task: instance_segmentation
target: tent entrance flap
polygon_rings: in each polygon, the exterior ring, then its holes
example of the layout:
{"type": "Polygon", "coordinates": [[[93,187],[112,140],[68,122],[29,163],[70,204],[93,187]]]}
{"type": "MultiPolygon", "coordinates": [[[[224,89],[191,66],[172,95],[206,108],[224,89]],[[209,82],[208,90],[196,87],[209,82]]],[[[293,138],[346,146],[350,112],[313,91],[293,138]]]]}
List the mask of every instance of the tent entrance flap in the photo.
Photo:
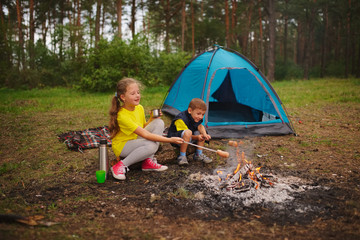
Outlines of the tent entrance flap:
{"type": "MultiPolygon", "coordinates": [[[[220,69],[213,77],[222,78],[221,84],[210,96],[209,101],[208,122],[261,122],[276,119],[276,116],[272,115],[260,108],[263,106],[267,106],[267,108],[272,108],[271,104],[268,100],[266,94],[262,89],[254,78],[250,78],[247,69],[220,69]],[[257,100],[251,101],[251,100],[256,93],[252,93],[253,88],[257,90],[258,94],[257,100]],[[249,82],[251,82],[252,89],[248,89],[249,82]],[[260,101],[259,97],[264,99],[260,101]],[[236,90],[234,92],[234,86],[236,90]]],[[[217,87],[213,85],[210,87],[217,87]]]]}

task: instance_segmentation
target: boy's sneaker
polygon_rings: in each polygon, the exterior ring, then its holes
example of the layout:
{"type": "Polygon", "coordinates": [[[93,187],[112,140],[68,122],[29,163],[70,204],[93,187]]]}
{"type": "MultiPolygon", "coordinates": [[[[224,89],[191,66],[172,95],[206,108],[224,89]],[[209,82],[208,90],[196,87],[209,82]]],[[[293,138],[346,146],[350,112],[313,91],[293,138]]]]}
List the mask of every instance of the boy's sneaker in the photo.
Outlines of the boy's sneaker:
{"type": "Polygon", "coordinates": [[[125,173],[126,173],[128,168],[124,165],[122,161],[119,161],[119,162],[112,167],[111,166],[111,171],[114,178],[120,180],[125,180],[126,178],[125,173]]]}
{"type": "Polygon", "coordinates": [[[178,156],[177,161],[179,166],[180,165],[188,165],[187,157],[185,156],[178,156]]]}
{"type": "Polygon", "coordinates": [[[164,171],[168,169],[168,167],[154,162],[151,158],[148,158],[144,160],[142,164],[142,171],[164,171]]]}
{"type": "Polygon", "coordinates": [[[193,156],[194,161],[203,161],[205,163],[211,163],[212,161],[212,159],[203,154],[197,155],[199,154],[194,154],[194,158],[193,156]]]}

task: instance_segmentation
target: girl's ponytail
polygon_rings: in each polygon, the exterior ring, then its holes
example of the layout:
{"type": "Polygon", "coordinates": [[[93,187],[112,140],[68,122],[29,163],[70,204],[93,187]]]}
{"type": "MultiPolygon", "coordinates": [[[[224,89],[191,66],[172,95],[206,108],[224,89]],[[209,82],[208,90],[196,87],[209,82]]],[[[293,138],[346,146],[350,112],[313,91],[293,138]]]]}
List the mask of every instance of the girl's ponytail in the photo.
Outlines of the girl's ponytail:
{"type": "Polygon", "coordinates": [[[109,125],[110,137],[111,139],[115,137],[115,136],[120,130],[117,120],[117,116],[119,111],[121,107],[119,98],[116,96],[115,95],[112,99],[111,104],[110,111],[109,109],[110,118],[109,125]]]}

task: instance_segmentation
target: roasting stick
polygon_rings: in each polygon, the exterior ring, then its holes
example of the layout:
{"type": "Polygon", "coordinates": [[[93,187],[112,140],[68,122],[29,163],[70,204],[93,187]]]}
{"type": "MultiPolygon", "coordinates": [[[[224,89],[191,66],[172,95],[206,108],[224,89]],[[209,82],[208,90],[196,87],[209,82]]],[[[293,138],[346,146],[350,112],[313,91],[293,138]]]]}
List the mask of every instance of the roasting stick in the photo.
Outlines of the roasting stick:
{"type": "Polygon", "coordinates": [[[190,145],[205,149],[206,150],[214,152],[221,157],[225,158],[229,157],[229,153],[221,150],[216,150],[208,148],[203,146],[198,146],[200,145],[195,144],[185,141],[183,142],[186,143],[190,145]]]}

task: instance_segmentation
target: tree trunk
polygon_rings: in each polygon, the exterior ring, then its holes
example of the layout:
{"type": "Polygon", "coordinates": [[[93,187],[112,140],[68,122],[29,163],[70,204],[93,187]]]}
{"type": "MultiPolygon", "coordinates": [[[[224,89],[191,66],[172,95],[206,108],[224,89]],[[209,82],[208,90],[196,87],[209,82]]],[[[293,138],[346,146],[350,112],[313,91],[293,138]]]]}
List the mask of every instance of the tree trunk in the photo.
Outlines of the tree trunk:
{"type": "Polygon", "coordinates": [[[52,45],[52,51],[55,52],[56,52],[57,43],[56,38],[55,31],[57,30],[55,30],[57,22],[56,15],[56,10],[54,7],[51,12],[52,12],[52,16],[50,13],[48,16],[48,20],[50,28],[50,32],[51,30],[51,22],[53,26],[53,34],[50,34],[52,38],[52,41],[50,42],[54,43],[52,45]]]}
{"type": "MultiPolygon", "coordinates": [[[[314,26],[314,22],[316,10],[315,6],[309,8],[311,13],[310,16],[307,20],[307,33],[308,31],[307,37],[305,41],[304,52],[305,52],[304,65],[304,74],[303,78],[305,79],[309,79],[309,73],[311,64],[310,59],[311,61],[311,54],[313,54],[311,50],[312,42],[313,44],[314,26]]],[[[316,1],[317,0],[313,0],[315,4],[316,1]]]]}
{"type": "MultiPolygon", "coordinates": [[[[4,59],[4,63],[6,63],[6,66],[3,67],[10,67],[11,65],[10,53],[8,44],[7,35],[7,28],[5,22],[3,8],[2,1],[0,1],[0,8],[1,30],[1,34],[3,39],[2,39],[4,46],[4,51],[3,55],[4,59]]],[[[10,15],[9,13],[8,15],[10,15]]]]}
{"type": "Polygon", "coordinates": [[[324,9],[324,32],[322,37],[323,37],[321,52],[320,75],[321,78],[324,78],[325,74],[326,61],[327,49],[327,44],[328,26],[328,6],[326,5],[324,9]]]}
{"type": "Polygon", "coordinates": [[[71,54],[71,58],[74,59],[75,57],[75,48],[74,31],[74,27],[72,13],[73,12],[72,9],[73,9],[72,5],[72,1],[68,0],[67,0],[68,10],[69,27],[69,31],[70,37],[69,35],[70,40],[71,54]]]}
{"type": "Polygon", "coordinates": [[[46,17],[42,22],[42,28],[41,33],[42,31],[42,37],[43,45],[46,46],[46,42],[47,30],[48,29],[46,23],[46,17]]]}
{"type": "Polygon", "coordinates": [[[357,65],[356,78],[360,78],[360,36],[358,36],[358,42],[357,40],[358,48],[358,52],[357,65]]]}
{"type": "Polygon", "coordinates": [[[34,69],[35,65],[34,46],[34,34],[35,30],[34,21],[34,0],[30,0],[29,3],[30,12],[29,10],[30,20],[29,22],[30,26],[30,34],[29,49],[30,67],[32,69],[34,69]]]}
{"type": "Polygon", "coordinates": [[[351,36],[350,32],[351,10],[351,0],[348,0],[348,9],[346,22],[347,22],[346,26],[347,34],[346,40],[345,53],[345,74],[344,72],[345,78],[348,78],[349,72],[349,66],[350,50],[349,52],[350,46],[350,42],[351,36]]]}
{"type": "Polygon", "coordinates": [[[252,57],[255,64],[258,65],[259,54],[258,49],[259,48],[257,39],[258,39],[257,33],[258,32],[254,31],[254,37],[253,46],[252,57]]]}
{"type": "Polygon", "coordinates": [[[229,9],[228,0],[225,0],[225,37],[226,47],[230,47],[230,38],[231,40],[229,29],[230,29],[229,20],[229,9]]]}
{"type": "Polygon", "coordinates": [[[146,19],[145,14],[146,16],[145,11],[145,5],[144,0],[141,0],[141,9],[143,18],[142,19],[142,25],[143,27],[142,31],[145,36],[147,36],[146,33],[146,19]]]}
{"type": "MultiPolygon", "coordinates": [[[[297,63],[297,41],[294,40],[293,43],[293,61],[296,65],[297,63]]],[[[295,35],[294,38],[297,38],[295,35]]]]}
{"type": "Polygon", "coordinates": [[[65,9],[64,11],[64,2],[62,1],[60,1],[60,17],[59,22],[61,26],[60,40],[59,51],[59,55],[61,63],[63,60],[63,44],[64,36],[63,32],[64,34],[63,22],[65,14],[64,13],[65,9]]]}
{"type": "Polygon", "coordinates": [[[170,23],[170,5],[170,1],[168,0],[166,0],[166,4],[164,8],[165,10],[165,44],[164,42],[166,52],[169,53],[170,53],[170,41],[169,37],[170,23]]]}
{"type": "Polygon", "coordinates": [[[77,42],[78,48],[77,57],[80,58],[81,58],[83,54],[82,49],[82,38],[81,21],[81,7],[80,0],[77,0],[77,42]]]}
{"type": "Polygon", "coordinates": [[[6,38],[6,30],[4,17],[3,6],[2,1],[0,1],[0,16],[1,26],[1,30],[3,37],[5,37],[4,41],[5,43],[7,39],[6,38]]]}
{"type": "Polygon", "coordinates": [[[136,0],[132,0],[131,14],[131,18],[130,27],[132,35],[132,39],[136,38],[135,37],[135,30],[136,14],[136,0]]]}
{"type": "Polygon", "coordinates": [[[303,65],[304,58],[305,44],[305,36],[304,25],[303,23],[299,21],[298,23],[297,30],[297,59],[296,63],[300,65],[303,65]]]}
{"type": "MultiPolygon", "coordinates": [[[[263,68],[264,71],[265,65],[265,60],[263,52],[264,51],[263,40],[263,31],[262,20],[262,16],[261,7],[259,6],[258,10],[259,16],[259,34],[260,44],[259,55],[260,59],[259,62],[261,63],[261,67],[263,68]]],[[[258,3],[260,4],[261,0],[259,0],[258,3]]]]}
{"type": "Polygon", "coordinates": [[[117,0],[117,15],[118,31],[118,36],[121,40],[122,36],[122,0],[117,0]]]}
{"type": "MultiPolygon", "coordinates": [[[[251,23],[252,17],[253,1],[250,1],[247,10],[247,20],[242,40],[243,52],[246,55],[248,55],[248,42],[249,34],[251,23]]],[[[274,2],[273,5],[275,4],[274,2]]],[[[275,11],[274,14],[275,15],[275,11]]],[[[274,17],[275,20],[275,16],[274,17]]]]}
{"type": "Polygon", "coordinates": [[[20,0],[16,0],[17,19],[18,25],[19,44],[18,61],[18,69],[23,69],[25,68],[25,64],[24,45],[24,39],[22,29],[22,11],[21,2],[20,0]]]}
{"type": "Polygon", "coordinates": [[[101,0],[97,0],[96,16],[95,23],[95,45],[96,49],[98,47],[98,43],[100,40],[100,24],[101,8],[101,0]]]}
{"type": "Polygon", "coordinates": [[[232,9],[231,20],[232,18],[231,25],[231,30],[230,39],[231,45],[235,45],[236,43],[236,38],[235,36],[237,20],[236,15],[237,8],[237,4],[236,0],[232,0],[231,3],[232,1],[232,9]]]}
{"type": "Polygon", "coordinates": [[[105,4],[106,6],[106,2],[105,0],[102,4],[103,8],[102,6],[101,17],[100,32],[99,30],[100,34],[100,39],[103,36],[105,27],[105,23],[106,19],[105,20],[106,15],[106,11],[105,4]]]}
{"type": "Polygon", "coordinates": [[[195,19],[194,10],[193,1],[195,0],[191,0],[191,14],[192,30],[192,57],[194,57],[195,53],[195,19]]]}
{"type": "Polygon", "coordinates": [[[147,39],[149,39],[150,35],[150,21],[151,23],[150,18],[151,17],[147,17],[147,37],[148,35],[147,39]]]}
{"type": "Polygon", "coordinates": [[[267,79],[272,83],[275,79],[275,44],[276,38],[275,40],[276,28],[275,7],[275,0],[268,0],[267,3],[267,10],[269,21],[269,42],[268,46],[266,66],[267,66],[267,79]]]}
{"type": "Polygon", "coordinates": [[[337,34],[335,42],[335,51],[334,49],[335,53],[335,59],[339,59],[341,58],[340,54],[340,50],[342,41],[341,36],[342,29],[342,25],[340,21],[339,21],[337,25],[337,27],[335,27],[336,34],[337,34]]]}
{"type": "Polygon", "coordinates": [[[1,0],[0,3],[0,15],[1,27],[1,31],[2,35],[4,38],[4,42],[7,42],[6,33],[6,27],[4,18],[3,5],[1,0]]]}
{"type": "Polygon", "coordinates": [[[288,11],[287,13],[288,7],[288,1],[290,0],[285,0],[285,5],[284,22],[284,47],[283,45],[284,51],[284,63],[286,66],[287,62],[287,51],[288,53],[287,49],[288,35],[288,11]]]}
{"type": "Polygon", "coordinates": [[[185,0],[182,0],[182,18],[181,35],[181,50],[184,51],[185,37],[186,20],[186,13],[185,9],[186,5],[184,4],[186,4],[185,0]]]}

